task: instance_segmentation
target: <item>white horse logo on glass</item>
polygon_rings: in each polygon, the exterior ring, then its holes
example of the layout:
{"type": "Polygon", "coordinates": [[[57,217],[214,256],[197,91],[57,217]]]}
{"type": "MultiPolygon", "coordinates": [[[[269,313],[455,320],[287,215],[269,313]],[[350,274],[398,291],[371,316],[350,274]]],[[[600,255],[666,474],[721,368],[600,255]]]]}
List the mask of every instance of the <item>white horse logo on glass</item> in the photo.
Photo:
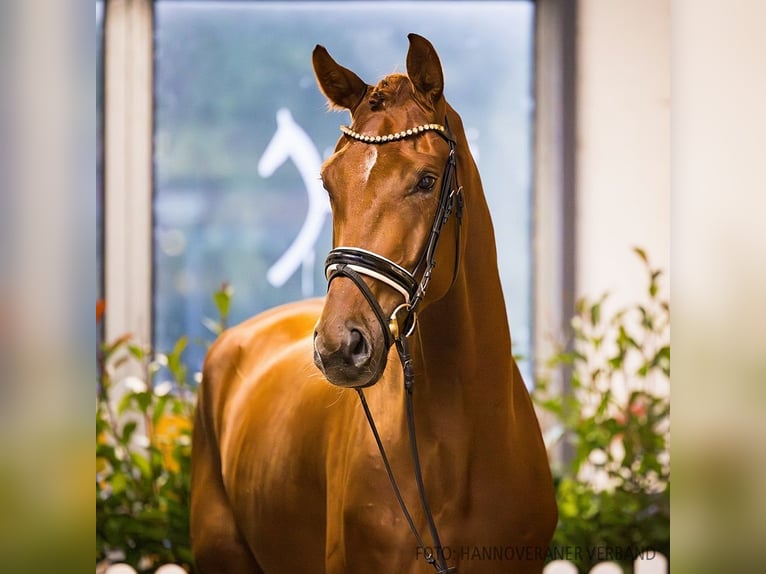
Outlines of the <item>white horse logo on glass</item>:
{"type": "Polygon", "coordinates": [[[306,218],[298,234],[292,243],[279,259],[271,266],[267,273],[267,279],[272,286],[281,287],[301,266],[301,278],[302,296],[311,297],[314,291],[314,278],[315,246],[325,221],[325,217],[330,213],[330,205],[319,178],[321,163],[321,157],[313,142],[306,133],[295,121],[288,109],[284,108],[277,110],[277,130],[267,147],[258,164],[258,174],[268,179],[287,159],[292,159],[302,179],[308,195],[309,206],[306,218]]]}

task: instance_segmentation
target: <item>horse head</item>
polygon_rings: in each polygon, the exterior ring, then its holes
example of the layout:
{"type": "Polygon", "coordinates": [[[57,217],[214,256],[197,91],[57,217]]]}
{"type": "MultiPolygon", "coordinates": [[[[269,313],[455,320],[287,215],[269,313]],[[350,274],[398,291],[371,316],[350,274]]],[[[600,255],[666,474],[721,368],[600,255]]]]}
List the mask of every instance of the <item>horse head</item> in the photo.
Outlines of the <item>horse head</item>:
{"type": "MultiPolygon", "coordinates": [[[[321,178],[333,208],[333,247],[350,248],[355,252],[374,255],[395,273],[408,273],[416,284],[425,273],[424,258],[435,221],[452,146],[447,117],[455,118],[443,95],[443,73],[437,53],[427,39],[410,33],[406,75],[394,74],[384,77],[376,86],[368,85],[354,73],[335,62],[323,46],[316,46],[313,55],[313,66],[319,86],[333,108],[349,110],[352,122],[343,131],[334,151],[321,167],[321,178]]],[[[316,364],[330,382],[341,387],[359,387],[373,385],[384,371],[391,342],[386,319],[403,304],[410,303],[406,289],[374,273],[367,272],[353,282],[346,273],[331,280],[322,313],[316,326],[314,344],[316,364]]],[[[435,265],[426,301],[421,307],[444,296],[449,289],[455,268],[455,241],[445,239],[434,255],[435,265]]],[[[447,226],[445,235],[458,233],[452,226],[447,226]]]]}

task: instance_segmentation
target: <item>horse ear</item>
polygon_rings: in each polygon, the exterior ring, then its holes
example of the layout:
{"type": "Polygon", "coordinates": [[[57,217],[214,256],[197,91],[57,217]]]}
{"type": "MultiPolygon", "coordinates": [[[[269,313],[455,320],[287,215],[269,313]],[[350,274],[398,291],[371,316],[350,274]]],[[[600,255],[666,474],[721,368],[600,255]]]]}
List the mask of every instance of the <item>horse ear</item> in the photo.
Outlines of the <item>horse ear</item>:
{"type": "Polygon", "coordinates": [[[317,45],[313,52],[312,58],[315,75],[321,91],[326,96],[333,106],[346,109],[353,113],[365,95],[368,87],[366,83],[358,77],[355,73],[340,65],[334,60],[323,46],[317,45]]]}
{"type": "Polygon", "coordinates": [[[432,104],[436,102],[442,96],[444,80],[440,60],[432,44],[426,39],[412,32],[408,37],[410,45],[407,57],[407,72],[413,84],[419,92],[427,96],[432,104]]]}

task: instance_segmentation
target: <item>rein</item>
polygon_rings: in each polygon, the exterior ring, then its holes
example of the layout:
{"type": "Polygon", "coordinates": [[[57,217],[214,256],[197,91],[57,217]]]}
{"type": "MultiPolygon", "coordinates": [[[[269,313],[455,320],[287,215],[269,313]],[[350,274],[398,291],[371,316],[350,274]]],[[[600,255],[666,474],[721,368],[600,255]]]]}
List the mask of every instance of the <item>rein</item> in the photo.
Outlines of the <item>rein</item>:
{"type": "Polygon", "coordinates": [[[458,186],[455,141],[447,127],[437,124],[426,124],[394,134],[370,136],[357,133],[343,125],[340,129],[345,135],[362,143],[381,144],[418,135],[431,130],[446,140],[449,145],[449,154],[443,174],[438,204],[429,236],[413,272],[378,254],[357,247],[339,247],[330,251],[325,262],[325,272],[329,286],[336,277],[345,277],[353,281],[369,304],[380,324],[387,350],[394,343],[403,371],[407,421],[410,449],[420,501],[437,555],[430,552],[416,526],[402,496],[361,386],[356,388],[369,425],[374,436],[395,495],[405,518],[427,562],[433,566],[437,574],[455,574],[456,568],[447,565],[435,522],[427,499],[418,452],[414,415],[413,396],[415,377],[409,349],[409,338],[416,328],[418,308],[425,296],[436,262],[436,252],[441,232],[454,211],[457,223],[456,242],[452,284],[456,281],[459,268],[463,202],[462,187],[458,186]],[[405,302],[397,306],[388,318],[362,276],[366,276],[384,283],[399,292],[405,302]],[[419,282],[415,276],[422,267],[422,274],[419,282]]]}

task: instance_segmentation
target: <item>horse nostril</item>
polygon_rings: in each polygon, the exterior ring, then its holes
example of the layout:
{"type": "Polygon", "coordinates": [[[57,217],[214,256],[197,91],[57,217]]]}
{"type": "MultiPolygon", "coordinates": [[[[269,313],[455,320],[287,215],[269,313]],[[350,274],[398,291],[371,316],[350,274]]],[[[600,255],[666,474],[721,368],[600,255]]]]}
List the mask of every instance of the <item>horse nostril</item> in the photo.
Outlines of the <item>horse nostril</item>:
{"type": "Polygon", "coordinates": [[[356,367],[360,367],[367,363],[370,357],[369,345],[362,332],[357,329],[351,329],[349,332],[349,336],[346,348],[348,353],[346,358],[356,367]]]}

